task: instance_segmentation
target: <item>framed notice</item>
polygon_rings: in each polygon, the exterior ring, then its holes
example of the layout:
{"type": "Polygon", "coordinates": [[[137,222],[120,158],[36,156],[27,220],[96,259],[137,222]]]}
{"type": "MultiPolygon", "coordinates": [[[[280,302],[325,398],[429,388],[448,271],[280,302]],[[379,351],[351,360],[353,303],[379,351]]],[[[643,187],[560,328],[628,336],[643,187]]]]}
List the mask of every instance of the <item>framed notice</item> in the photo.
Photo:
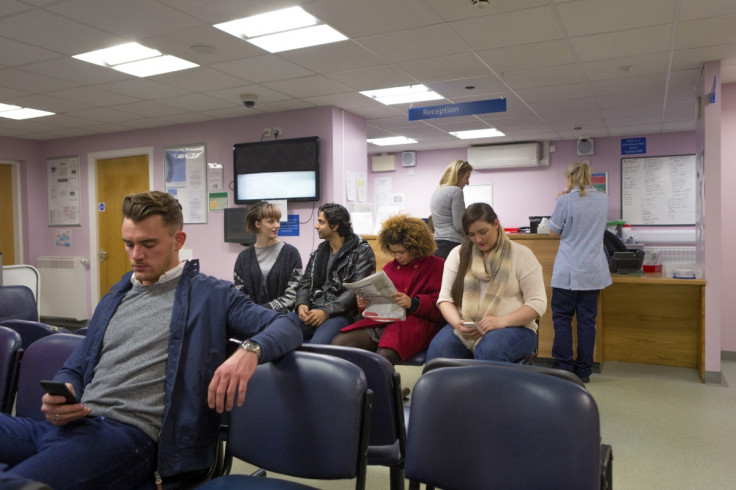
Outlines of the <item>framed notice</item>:
{"type": "Polygon", "coordinates": [[[621,158],[621,199],[622,219],[630,224],[651,226],[694,225],[696,221],[696,162],[695,155],[676,155],[672,156],[621,158]]]}
{"type": "Polygon", "coordinates": [[[184,146],[164,148],[164,180],[166,192],[176,197],[179,201],[182,207],[184,223],[189,224],[207,223],[207,214],[209,203],[207,192],[207,174],[206,151],[204,143],[184,146]]]}
{"type": "Polygon", "coordinates": [[[68,157],[47,159],[47,183],[48,205],[48,226],[81,226],[80,207],[80,169],[79,156],[72,156],[68,157]]]}

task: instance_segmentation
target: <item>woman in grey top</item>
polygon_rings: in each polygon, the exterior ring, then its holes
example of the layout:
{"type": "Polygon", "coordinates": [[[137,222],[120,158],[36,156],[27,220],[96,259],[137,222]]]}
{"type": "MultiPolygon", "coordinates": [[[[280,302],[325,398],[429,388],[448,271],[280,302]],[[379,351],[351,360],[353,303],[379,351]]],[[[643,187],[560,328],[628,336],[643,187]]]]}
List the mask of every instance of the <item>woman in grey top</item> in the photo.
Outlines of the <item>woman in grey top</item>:
{"type": "Polygon", "coordinates": [[[297,286],[302,274],[302,262],[298,250],[293,246],[280,241],[278,235],[280,224],[281,212],[278,207],[265,201],[250,205],[246,213],[246,224],[249,231],[257,234],[256,243],[242,251],[237,258],[234,269],[234,284],[242,292],[247,295],[256,303],[280,312],[289,312],[293,310],[297,286]]]}
{"type": "Polygon", "coordinates": [[[446,259],[450,251],[464,241],[465,237],[462,226],[462,217],[465,210],[463,187],[469,184],[469,180],[473,167],[465,160],[456,160],[448,165],[440,181],[440,185],[433,194],[430,201],[431,216],[434,228],[434,235],[437,246],[435,255],[446,259]]]}

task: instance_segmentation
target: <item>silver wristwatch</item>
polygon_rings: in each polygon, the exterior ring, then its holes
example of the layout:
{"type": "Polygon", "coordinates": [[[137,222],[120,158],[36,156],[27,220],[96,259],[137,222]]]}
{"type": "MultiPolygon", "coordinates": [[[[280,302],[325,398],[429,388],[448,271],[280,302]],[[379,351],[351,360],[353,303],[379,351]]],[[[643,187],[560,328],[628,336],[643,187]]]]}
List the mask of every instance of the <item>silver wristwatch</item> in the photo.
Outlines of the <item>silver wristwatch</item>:
{"type": "Polygon", "coordinates": [[[257,343],[251,340],[246,340],[239,346],[246,351],[256,353],[259,362],[262,356],[262,351],[261,346],[257,343]]]}

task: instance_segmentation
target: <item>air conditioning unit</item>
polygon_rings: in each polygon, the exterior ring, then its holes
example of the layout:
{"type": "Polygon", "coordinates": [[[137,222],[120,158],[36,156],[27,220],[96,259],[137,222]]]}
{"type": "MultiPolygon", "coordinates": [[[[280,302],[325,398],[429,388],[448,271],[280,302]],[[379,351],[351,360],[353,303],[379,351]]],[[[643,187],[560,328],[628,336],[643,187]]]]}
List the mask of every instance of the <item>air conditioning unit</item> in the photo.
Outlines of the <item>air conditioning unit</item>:
{"type": "Polygon", "coordinates": [[[542,159],[540,152],[541,146],[539,142],[482,146],[468,147],[468,160],[474,169],[489,169],[523,167],[531,167],[549,165],[549,159],[542,159]]]}

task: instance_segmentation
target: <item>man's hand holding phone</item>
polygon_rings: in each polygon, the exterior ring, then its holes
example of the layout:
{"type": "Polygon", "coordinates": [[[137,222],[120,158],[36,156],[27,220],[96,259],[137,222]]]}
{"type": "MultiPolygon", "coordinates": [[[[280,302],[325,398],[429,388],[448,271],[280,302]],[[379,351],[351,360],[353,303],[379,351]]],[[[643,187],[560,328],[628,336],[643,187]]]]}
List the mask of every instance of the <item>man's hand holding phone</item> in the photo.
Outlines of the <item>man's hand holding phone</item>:
{"type": "Polygon", "coordinates": [[[45,415],[47,420],[53,424],[59,426],[65,425],[70,422],[79,418],[89,415],[91,409],[79,403],[75,395],[74,390],[71,384],[61,382],[46,380],[42,380],[41,385],[47,393],[42,396],[42,405],[41,410],[45,415]]]}

